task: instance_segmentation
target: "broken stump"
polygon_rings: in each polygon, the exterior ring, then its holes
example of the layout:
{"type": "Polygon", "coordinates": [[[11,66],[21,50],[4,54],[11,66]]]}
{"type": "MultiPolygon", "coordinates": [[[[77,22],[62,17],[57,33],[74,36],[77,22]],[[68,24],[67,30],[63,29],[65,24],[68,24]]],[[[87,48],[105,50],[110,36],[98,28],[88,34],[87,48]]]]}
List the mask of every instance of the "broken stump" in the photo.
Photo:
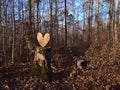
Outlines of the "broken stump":
{"type": "Polygon", "coordinates": [[[34,61],[33,70],[32,70],[30,75],[32,76],[36,76],[45,80],[50,81],[52,77],[52,73],[51,62],[51,47],[43,47],[45,48],[41,47],[37,47],[35,51],[34,61]]]}

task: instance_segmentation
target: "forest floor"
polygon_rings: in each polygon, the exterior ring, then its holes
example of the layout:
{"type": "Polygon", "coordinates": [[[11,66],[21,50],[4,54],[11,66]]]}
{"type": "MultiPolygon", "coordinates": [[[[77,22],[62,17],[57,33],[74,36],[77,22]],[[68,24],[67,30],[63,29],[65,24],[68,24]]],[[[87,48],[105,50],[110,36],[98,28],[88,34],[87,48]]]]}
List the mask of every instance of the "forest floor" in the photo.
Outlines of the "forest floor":
{"type": "Polygon", "coordinates": [[[30,73],[32,69],[33,63],[34,62],[28,62],[24,63],[22,62],[20,63],[10,64],[4,67],[0,67],[0,90],[120,90],[120,43],[119,43],[115,45],[106,45],[100,48],[96,47],[92,47],[86,52],[86,56],[85,57],[90,60],[90,64],[88,67],[81,69],[76,69],[74,75],[70,75],[74,70],[72,67],[74,67],[74,65],[70,67],[66,68],[62,68],[56,69],[58,70],[53,69],[53,74],[51,82],[47,82],[36,77],[30,77],[30,73]]]}

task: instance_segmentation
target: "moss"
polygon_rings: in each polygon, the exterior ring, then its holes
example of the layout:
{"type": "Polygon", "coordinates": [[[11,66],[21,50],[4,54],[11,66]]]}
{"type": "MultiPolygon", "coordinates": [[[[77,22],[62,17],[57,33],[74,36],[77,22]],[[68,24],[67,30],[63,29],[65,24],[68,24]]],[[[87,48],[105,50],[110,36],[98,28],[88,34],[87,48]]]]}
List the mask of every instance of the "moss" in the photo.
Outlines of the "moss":
{"type": "Polygon", "coordinates": [[[50,81],[52,76],[52,72],[51,63],[51,48],[46,48],[48,47],[44,48],[40,48],[40,52],[38,52],[44,55],[46,59],[46,62],[44,62],[42,67],[41,68],[38,64],[38,62],[36,62],[33,66],[33,68],[30,74],[30,76],[36,76],[45,80],[46,80],[50,81]]]}
{"type": "Polygon", "coordinates": [[[49,72],[48,68],[43,66],[44,67],[40,67],[38,64],[34,64],[32,71],[30,72],[30,76],[35,77],[33,76],[37,76],[39,78],[43,78],[41,79],[47,80],[48,78],[48,74],[49,76],[48,72],[49,72]]]}
{"type": "Polygon", "coordinates": [[[35,76],[39,76],[40,74],[40,69],[39,65],[35,64],[34,65],[32,71],[30,72],[30,76],[34,77],[35,76]]]}
{"type": "Polygon", "coordinates": [[[43,67],[39,68],[41,69],[41,75],[40,75],[43,79],[47,80],[48,79],[47,70],[48,72],[47,68],[43,67]]]}

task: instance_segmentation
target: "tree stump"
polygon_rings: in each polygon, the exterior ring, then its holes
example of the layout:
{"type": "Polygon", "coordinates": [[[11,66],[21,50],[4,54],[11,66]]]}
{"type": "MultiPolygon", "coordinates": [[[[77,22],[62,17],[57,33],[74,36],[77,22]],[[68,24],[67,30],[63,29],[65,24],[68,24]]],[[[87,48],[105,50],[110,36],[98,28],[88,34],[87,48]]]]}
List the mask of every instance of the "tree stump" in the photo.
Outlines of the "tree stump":
{"type": "Polygon", "coordinates": [[[51,47],[43,47],[45,48],[41,47],[37,47],[35,51],[34,62],[33,71],[32,69],[31,76],[36,76],[45,80],[50,81],[52,77],[52,73],[51,62],[51,47]]]}

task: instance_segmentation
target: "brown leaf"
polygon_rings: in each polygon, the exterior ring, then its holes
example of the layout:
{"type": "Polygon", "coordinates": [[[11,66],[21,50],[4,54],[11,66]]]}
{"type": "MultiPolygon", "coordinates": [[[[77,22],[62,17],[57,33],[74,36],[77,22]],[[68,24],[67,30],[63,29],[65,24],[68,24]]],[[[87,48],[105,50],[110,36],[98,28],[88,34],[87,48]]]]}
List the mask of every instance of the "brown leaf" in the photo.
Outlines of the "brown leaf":
{"type": "Polygon", "coordinates": [[[8,85],[7,84],[3,84],[5,85],[2,85],[2,89],[9,90],[10,89],[8,85]]]}

